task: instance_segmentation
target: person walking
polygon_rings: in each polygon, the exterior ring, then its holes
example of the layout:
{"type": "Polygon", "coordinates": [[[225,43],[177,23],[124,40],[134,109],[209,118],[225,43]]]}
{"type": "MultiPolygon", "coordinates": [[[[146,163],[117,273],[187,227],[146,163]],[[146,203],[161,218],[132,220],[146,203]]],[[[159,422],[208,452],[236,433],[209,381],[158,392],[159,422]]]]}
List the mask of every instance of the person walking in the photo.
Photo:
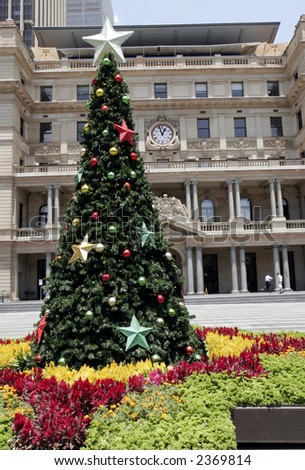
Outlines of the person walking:
{"type": "Polygon", "coordinates": [[[274,279],[268,274],[265,277],[265,285],[267,292],[270,292],[271,281],[274,279]]]}
{"type": "Polygon", "coordinates": [[[279,293],[283,293],[284,292],[283,285],[283,277],[278,271],[277,276],[278,283],[279,293]]]}

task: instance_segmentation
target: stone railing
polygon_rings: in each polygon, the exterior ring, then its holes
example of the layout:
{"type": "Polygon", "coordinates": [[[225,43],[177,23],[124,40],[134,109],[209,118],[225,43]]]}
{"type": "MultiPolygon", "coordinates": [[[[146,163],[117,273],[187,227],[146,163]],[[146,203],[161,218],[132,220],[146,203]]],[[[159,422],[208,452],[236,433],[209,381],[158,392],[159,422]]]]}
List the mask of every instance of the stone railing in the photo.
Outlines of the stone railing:
{"type": "MultiPolygon", "coordinates": [[[[246,234],[254,233],[271,232],[275,233],[278,231],[276,223],[277,219],[276,218],[272,221],[254,221],[244,222],[240,220],[229,222],[197,222],[185,219],[183,223],[185,229],[189,229],[200,236],[212,236],[217,234],[217,236],[226,235],[246,234]]],[[[58,226],[56,224],[47,228],[22,228],[16,229],[13,235],[13,239],[20,241],[28,241],[39,242],[51,241],[53,242],[58,240],[60,231],[58,226]]],[[[281,234],[287,230],[288,233],[293,230],[297,232],[305,231],[305,220],[289,220],[284,221],[283,228],[280,229],[281,234]]],[[[0,232],[0,240],[2,238],[0,232]]],[[[175,221],[175,216],[173,218],[175,221]]]]}
{"type": "MultiPolygon", "coordinates": [[[[289,167],[304,168],[305,166],[305,160],[299,159],[278,160],[274,159],[264,160],[240,160],[235,160],[193,161],[161,162],[146,162],[144,165],[147,173],[160,173],[173,170],[178,173],[181,172],[194,171],[199,172],[209,170],[220,170],[246,168],[254,168],[261,169],[270,168],[268,169],[277,168],[289,167]]],[[[37,174],[75,174],[79,168],[79,164],[68,164],[62,165],[46,164],[44,165],[33,165],[16,167],[16,173],[20,175],[37,174]]]]}
{"type": "MultiPolygon", "coordinates": [[[[126,58],[126,62],[118,62],[119,69],[141,69],[160,68],[165,69],[198,68],[225,68],[232,67],[236,68],[241,67],[261,67],[265,68],[269,66],[276,67],[285,67],[287,59],[282,56],[269,57],[243,56],[213,56],[211,57],[199,57],[195,58],[185,57],[177,57],[165,58],[161,57],[153,58],[138,57],[134,58],[126,58]]],[[[64,70],[94,70],[97,68],[93,64],[93,60],[83,59],[70,59],[64,58],[59,61],[42,61],[36,60],[33,62],[35,71],[64,70]]]]}

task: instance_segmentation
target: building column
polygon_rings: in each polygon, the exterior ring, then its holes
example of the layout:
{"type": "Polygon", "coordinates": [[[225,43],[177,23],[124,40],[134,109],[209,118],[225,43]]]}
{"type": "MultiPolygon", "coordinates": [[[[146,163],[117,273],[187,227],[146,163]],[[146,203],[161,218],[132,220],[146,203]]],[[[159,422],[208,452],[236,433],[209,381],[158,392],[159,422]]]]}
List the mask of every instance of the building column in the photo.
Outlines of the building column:
{"type": "Polygon", "coordinates": [[[275,195],[274,184],[274,180],[272,179],[270,179],[269,182],[270,195],[271,207],[271,215],[272,217],[276,217],[276,204],[275,195]]]}
{"type": "Polygon", "coordinates": [[[277,186],[277,199],[278,213],[278,217],[283,217],[283,204],[282,197],[281,184],[281,180],[279,179],[276,180],[277,186]]]}
{"type": "Polygon", "coordinates": [[[204,279],[203,266],[202,249],[199,245],[195,247],[196,253],[196,293],[199,294],[203,294],[204,292],[204,279]]]}
{"type": "Polygon", "coordinates": [[[241,217],[241,208],[240,195],[240,191],[239,180],[235,180],[235,191],[236,213],[236,217],[241,217]]]}
{"type": "Polygon", "coordinates": [[[55,195],[54,196],[54,224],[59,225],[59,219],[60,215],[59,210],[60,205],[59,198],[59,191],[60,187],[59,185],[55,185],[54,188],[55,195]]]}
{"type": "Polygon", "coordinates": [[[47,191],[47,207],[48,213],[47,226],[52,226],[53,224],[53,216],[52,211],[53,213],[52,200],[52,185],[48,185],[47,187],[46,185],[47,191]]]}
{"type": "Polygon", "coordinates": [[[278,245],[274,245],[273,248],[273,256],[274,274],[275,288],[274,290],[278,291],[279,289],[278,281],[277,277],[277,273],[280,272],[279,252],[279,250],[278,245]]]}
{"type": "Polygon", "coordinates": [[[282,259],[283,271],[282,275],[283,275],[284,286],[284,290],[287,291],[291,291],[290,278],[289,267],[288,252],[287,245],[283,245],[282,248],[282,259]]]}
{"type": "Polygon", "coordinates": [[[12,13],[12,0],[8,0],[8,15],[7,19],[10,20],[14,19],[13,18],[12,13]]]}
{"type": "Polygon", "coordinates": [[[233,193],[232,180],[228,180],[228,194],[229,212],[229,219],[234,219],[235,215],[234,206],[234,200],[233,193]]]}
{"type": "Polygon", "coordinates": [[[241,286],[241,293],[246,293],[248,292],[247,283],[247,275],[246,264],[245,249],[244,247],[240,247],[240,266],[241,286]]]}
{"type": "Polygon", "coordinates": [[[193,182],[192,180],[193,198],[193,219],[194,221],[198,221],[199,217],[199,211],[198,194],[198,190],[197,192],[198,185],[198,181],[194,180],[193,182]]]}
{"type": "Polygon", "coordinates": [[[19,260],[18,255],[17,253],[13,251],[12,254],[12,274],[11,285],[10,300],[19,300],[19,260]]]}
{"type": "Polygon", "coordinates": [[[238,287],[237,267],[236,256],[236,247],[232,246],[234,247],[230,247],[231,263],[231,270],[232,284],[232,288],[231,293],[237,293],[239,292],[238,287]]]}
{"type": "Polygon", "coordinates": [[[52,253],[50,252],[46,252],[46,278],[48,278],[50,274],[50,266],[52,255],[52,253]]]}
{"type": "Polygon", "coordinates": [[[191,219],[192,217],[192,211],[191,198],[190,185],[190,181],[188,180],[184,182],[185,188],[186,207],[187,209],[188,219],[191,219]]]}
{"type": "Polygon", "coordinates": [[[191,247],[186,247],[186,252],[187,258],[186,256],[187,264],[187,290],[188,290],[187,294],[189,295],[193,295],[194,293],[194,284],[193,265],[193,248],[191,247]]]}

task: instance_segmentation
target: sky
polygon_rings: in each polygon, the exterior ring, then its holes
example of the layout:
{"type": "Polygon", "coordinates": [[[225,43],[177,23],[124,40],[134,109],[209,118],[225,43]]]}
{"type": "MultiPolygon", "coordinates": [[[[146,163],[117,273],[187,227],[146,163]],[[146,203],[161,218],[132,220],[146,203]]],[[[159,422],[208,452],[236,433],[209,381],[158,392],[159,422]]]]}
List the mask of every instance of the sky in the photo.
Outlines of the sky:
{"type": "Polygon", "coordinates": [[[203,23],[234,23],[247,22],[251,23],[260,22],[279,22],[280,24],[274,43],[289,42],[293,35],[295,27],[298,22],[301,15],[305,13],[305,2],[301,0],[256,0],[254,1],[244,0],[153,0],[149,1],[145,0],[112,0],[112,4],[115,16],[114,25],[180,24],[203,23]]]}

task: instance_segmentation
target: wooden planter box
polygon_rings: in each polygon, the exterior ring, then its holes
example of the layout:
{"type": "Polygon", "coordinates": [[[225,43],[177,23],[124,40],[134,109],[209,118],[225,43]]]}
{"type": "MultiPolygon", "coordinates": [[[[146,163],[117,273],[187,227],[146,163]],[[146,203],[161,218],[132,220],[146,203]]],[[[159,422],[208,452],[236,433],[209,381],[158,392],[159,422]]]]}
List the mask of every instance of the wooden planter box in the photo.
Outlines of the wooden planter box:
{"type": "Polygon", "coordinates": [[[253,407],[249,406],[243,407],[237,407],[231,410],[233,422],[236,428],[236,439],[237,443],[262,443],[285,444],[305,444],[305,405],[288,405],[290,406],[268,407],[263,406],[259,407],[253,407]]]}

